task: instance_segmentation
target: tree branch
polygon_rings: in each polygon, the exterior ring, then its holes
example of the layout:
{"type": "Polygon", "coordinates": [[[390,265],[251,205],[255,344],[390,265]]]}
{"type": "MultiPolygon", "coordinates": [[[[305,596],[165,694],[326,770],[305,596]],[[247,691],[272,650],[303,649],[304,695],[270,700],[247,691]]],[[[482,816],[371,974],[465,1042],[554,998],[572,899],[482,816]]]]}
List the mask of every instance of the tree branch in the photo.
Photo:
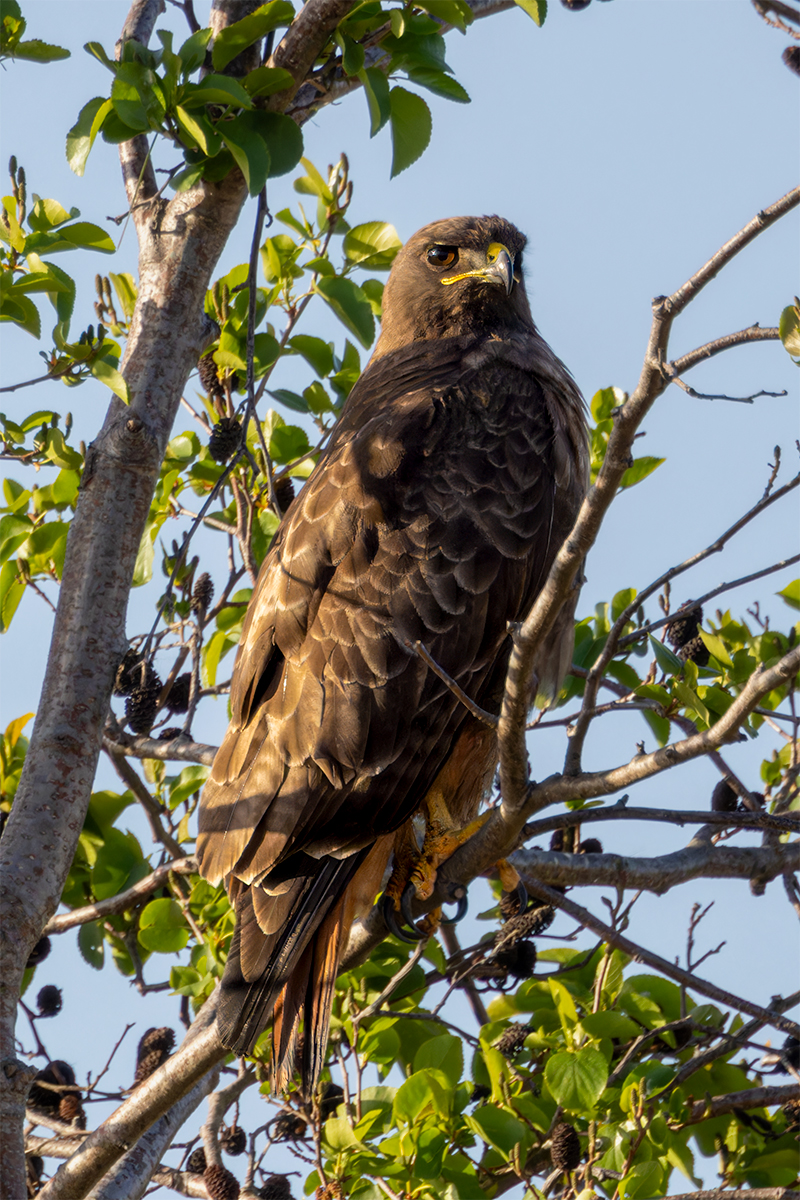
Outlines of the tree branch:
{"type": "Polygon", "coordinates": [[[514,637],[499,725],[500,776],[505,820],[510,824],[527,799],[527,759],[525,739],[529,689],[536,654],[572,590],[579,567],[595,540],[607,511],[616,495],[624,473],[628,467],[635,434],[642,420],[667,385],[663,367],[673,321],[709,281],[756,236],[800,203],[800,186],[757,215],[670,297],[657,297],[653,303],[653,318],[649,341],[639,382],[631,397],[617,410],[602,469],[583,503],[575,525],[555,559],[546,582],[527,618],[514,637]]]}
{"type": "Polygon", "coordinates": [[[680,1128],[740,1109],[780,1106],[790,1100],[800,1099],[800,1084],[794,1083],[789,1085],[771,1086],[764,1086],[718,1096],[698,1101],[693,1105],[689,1119],[680,1123],[680,1128]]]}
{"type": "Polygon", "coordinates": [[[587,909],[577,904],[559,892],[530,879],[528,886],[531,892],[570,915],[584,926],[605,939],[610,948],[618,948],[629,954],[636,960],[648,964],[667,977],[729,1008],[754,1016],[765,1024],[774,1026],[796,1037],[800,1036],[800,1025],[773,1011],[767,1010],[685,970],[627,938],[622,934],[598,919],[587,909]]]}
{"type": "Polygon", "coordinates": [[[777,327],[762,328],[757,323],[747,328],[716,339],[666,364],[670,372],[680,376],[693,367],[728,349],[741,345],[765,340],[780,340],[780,334],[777,327]]]}
{"type": "Polygon", "coordinates": [[[134,906],[147,896],[167,882],[171,873],[187,875],[198,873],[197,861],[191,857],[182,857],[158,868],[123,892],[104,900],[52,917],[42,932],[47,935],[61,933],[94,920],[101,920],[110,915],[124,911],[134,906]]]}
{"type": "Polygon", "coordinates": [[[551,885],[588,886],[613,886],[621,889],[646,890],[660,895],[671,888],[695,878],[739,878],[757,881],[759,887],[787,871],[800,869],[800,842],[759,847],[736,848],[708,843],[688,846],[670,854],[653,858],[641,858],[604,854],[573,854],[525,849],[514,852],[509,859],[524,878],[551,885]]]}

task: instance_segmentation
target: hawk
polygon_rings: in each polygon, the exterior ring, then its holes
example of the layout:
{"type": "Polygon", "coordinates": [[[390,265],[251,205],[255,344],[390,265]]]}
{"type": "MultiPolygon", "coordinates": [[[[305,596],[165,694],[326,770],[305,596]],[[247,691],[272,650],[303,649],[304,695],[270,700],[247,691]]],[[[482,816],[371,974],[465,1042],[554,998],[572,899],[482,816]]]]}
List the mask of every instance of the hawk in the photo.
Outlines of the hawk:
{"type": "MultiPolygon", "coordinates": [[[[231,686],[231,721],[201,798],[197,854],[203,876],[212,882],[225,881],[237,918],[221,989],[217,1024],[224,1046],[246,1055],[273,1015],[273,1061],[280,1087],[292,1070],[302,1021],[301,1074],[306,1090],[314,1085],[324,1062],[335,979],[352,920],[371,905],[380,888],[396,834],[433,794],[458,818],[473,816],[496,766],[496,738],[412,648],[417,641],[478,706],[498,712],[510,648],[509,623],[522,619],[543,584],[585,494],[589,472],[583,399],[569,372],[541,338],[531,316],[521,268],[525,237],[506,219],[490,217],[441,220],[418,231],[397,256],[384,292],[381,334],[372,358],[350,394],[317,467],[287,512],[260,572],[244,625],[231,686]]],[[[563,613],[537,665],[537,691],[552,698],[571,660],[573,604],[563,613]]]]}

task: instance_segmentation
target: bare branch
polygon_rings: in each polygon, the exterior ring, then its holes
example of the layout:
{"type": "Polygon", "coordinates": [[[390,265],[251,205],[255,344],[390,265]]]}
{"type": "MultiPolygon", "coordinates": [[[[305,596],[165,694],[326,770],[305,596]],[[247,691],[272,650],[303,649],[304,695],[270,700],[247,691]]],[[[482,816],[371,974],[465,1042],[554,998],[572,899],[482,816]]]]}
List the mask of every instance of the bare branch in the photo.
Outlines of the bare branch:
{"type": "Polygon", "coordinates": [[[756,1017],[765,1024],[771,1025],[795,1036],[800,1036],[800,1025],[773,1011],[769,1011],[710,982],[702,979],[634,942],[595,917],[591,912],[552,888],[540,885],[538,881],[528,880],[528,886],[530,891],[554,907],[559,908],[605,939],[609,946],[619,948],[634,958],[651,966],[667,977],[727,1007],[756,1017]]]}
{"type": "Polygon", "coordinates": [[[53,917],[42,932],[47,935],[60,933],[95,920],[101,920],[110,915],[124,911],[134,906],[168,881],[170,874],[192,874],[198,872],[197,861],[191,857],[183,857],[161,866],[126,890],[109,898],[53,917]]]}
{"type": "Polygon", "coordinates": [[[762,811],[758,813],[748,812],[725,813],[697,810],[673,810],[632,807],[619,803],[612,806],[564,812],[528,823],[523,829],[523,839],[527,840],[559,829],[606,821],[625,821],[629,820],[665,822],[681,826],[694,824],[707,825],[722,829],[728,827],[759,829],[770,829],[800,833],[800,816],[778,816],[762,811]]]}
{"type": "Polygon", "coordinates": [[[498,718],[475,703],[440,665],[431,656],[421,641],[412,642],[406,638],[402,644],[422,659],[435,675],[441,679],[452,693],[467,710],[480,721],[489,727],[496,728],[498,723],[498,718]]]}
{"type": "Polygon", "coordinates": [[[160,842],[177,859],[183,858],[184,852],[180,845],[164,827],[161,820],[161,809],[143,782],[123,756],[111,749],[107,749],[108,756],[119,776],[143,807],[152,831],[154,841],[160,842]]]}
{"type": "Polygon", "coordinates": [[[780,334],[777,327],[762,328],[757,323],[746,329],[720,337],[664,365],[671,375],[681,375],[691,368],[728,349],[744,344],[769,340],[780,340],[780,334]]]}
{"type": "Polygon", "coordinates": [[[772,1086],[764,1086],[718,1096],[696,1102],[692,1107],[690,1119],[681,1123],[681,1127],[692,1124],[740,1109],[771,1107],[783,1104],[790,1100],[800,1099],[800,1084],[796,1083],[790,1085],[772,1086]]]}
{"type": "Polygon", "coordinates": [[[525,849],[514,852],[509,859],[519,872],[528,879],[552,885],[614,886],[620,889],[646,890],[659,894],[695,878],[738,878],[758,881],[759,886],[788,871],[800,869],[800,842],[762,847],[724,847],[705,842],[699,846],[693,844],[667,855],[651,858],[641,858],[604,854],[573,854],[525,849]]]}
{"type": "Polygon", "coordinates": [[[110,753],[143,759],[158,759],[164,761],[187,761],[212,766],[218,747],[210,745],[196,743],[183,736],[167,741],[140,736],[131,735],[121,730],[112,730],[107,728],[105,732],[105,744],[110,753]]]}

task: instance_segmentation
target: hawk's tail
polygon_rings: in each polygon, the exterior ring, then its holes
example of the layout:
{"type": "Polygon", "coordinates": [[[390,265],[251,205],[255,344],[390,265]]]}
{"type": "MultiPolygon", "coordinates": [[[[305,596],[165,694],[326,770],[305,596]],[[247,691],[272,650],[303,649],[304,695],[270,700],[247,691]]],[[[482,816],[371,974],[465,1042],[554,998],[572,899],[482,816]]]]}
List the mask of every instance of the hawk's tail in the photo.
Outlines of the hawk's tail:
{"type": "Polygon", "coordinates": [[[383,837],[374,845],[343,860],[324,858],[313,876],[299,879],[287,893],[271,898],[277,908],[289,908],[275,932],[266,932],[262,925],[274,923],[264,918],[266,896],[257,887],[242,887],[236,899],[236,925],[222,981],[217,1021],[222,1044],[239,1054],[248,1055],[273,1016],[273,1085],[282,1090],[298,1065],[304,1094],[311,1096],[324,1064],[335,982],[354,918],[368,909],[380,889],[394,837],[383,837]]]}

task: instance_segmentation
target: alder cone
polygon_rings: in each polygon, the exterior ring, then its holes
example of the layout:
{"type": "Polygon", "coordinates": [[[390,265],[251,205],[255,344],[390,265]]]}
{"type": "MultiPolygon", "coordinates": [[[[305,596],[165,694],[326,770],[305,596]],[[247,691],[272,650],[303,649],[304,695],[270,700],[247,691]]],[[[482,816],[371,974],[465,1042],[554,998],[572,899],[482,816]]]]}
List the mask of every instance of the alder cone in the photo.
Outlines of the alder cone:
{"type": "Polygon", "coordinates": [[[158,707],[158,700],[162,687],[161,681],[156,675],[151,683],[135,688],[126,699],[125,707],[126,719],[133,733],[141,735],[148,733],[154,723],[158,707]]]}
{"type": "Polygon", "coordinates": [[[208,353],[199,359],[198,370],[200,382],[207,395],[212,396],[224,396],[224,389],[218,377],[218,369],[212,354],[208,353]]]}
{"type": "Polygon", "coordinates": [[[137,1050],[137,1063],[134,1080],[134,1086],[138,1085],[151,1075],[164,1063],[171,1053],[175,1043],[175,1033],[170,1027],[161,1027],[148,1029],[140,1040],[137,1050]]]}
{"type": "Polygon", "coordinates": [[[289,1180],[285,1175],[274,1174],[269,1176],[262,1187],[258,1189],[257,1194],[261,1200],[292,1200],[292,1195],[289,1180]]]}
{"type": "Polygon", "coordinates": [[[62,993],[60,989],[54,985],[46,985],[40,989],[37,998],[37,1006],[40,1015],[44,1017],[51,1017],[56,1015],[61,1011],[63,1003],[62,993]]]}
{"type": "Polygon", "coordinates": [[[573,1171],[579,1164],[581,1160],[581,1149],[579,1137],[573,1126],[567,1123],[560,1123],[552,1133],[551,1158],[554,1168],[566,1172],[573,1171]]]}
{"type": "Polygon", "coordinates": [[[282,513],[285,513],[295,496],[295,491],[293,483],[290,477],[286,476],[276,482],[275,487],[275,493],[277,501],[282,513]]]}
{"type": "Polygon", "coordinates": [[[491,1094],[491,1089],[489,1086],[482,1084],[475,1084],[470,1097],[470,1102],[480,1102],[488,1098],[491,1094]]]}
{"type": "Polygon", "coordinates": [[[510,1023],[494,1044],[495,1048],[507,1058],[513,1057],[520,1053],[523,1047],[525,1039],[530,1032],[529,1027],[518,1023],[510,1023]]]}
{"type": "Polygon", "coordinates": [[[272,1135],[273,1141],[301,1140],[306,1138],[308,1129],[307,1122],[298,1114],[291,1112],[284,1112],[279,1115],[272,1124],[272,1135]]]}
{"type": "Polygon", "coordinates": [[[85,1113],[82,1107],[80,1093],[70,1092],[61,1096],[58,1108],[58,1115],[61,1120],[68,1123],[73,1123],[78,1129],[85,1129],[86,1123],[85,1113]]]}
{"type": "Polygon", "coordinates": [[[192,595],[192,610],[196,612],[205,612],[209,607],[214,594],[214,586],[210,576],[206,571],[199,576],[194,588],[192,595]]]}
{"type": "Polygon", "coordinates": [[[129,647],[117,668],[113,690],[113,694],[117,696],[128,696],[137,688],[151,684],[158,677],[150,661],[144,664],[144,674],[142,670],[143,658],[139,652],[129,647]]]}
{"type": "Polygon", "coordinates": [[[535,943],[528,941],[520,941],[503,948],[496,953],[493,961],[507,973],[517,979],[523,979],[530,978],[534,973],[537,957],[535,943]]]}
{"type": "Polygon", "coordinates": [[[229,1128],[223,1128],[220,1135],[220,1143],[224,1151],[231,1156],[237,1156],[242,1154],[246,1150],[247,1142],[247,1136],[242,1127],[234,1125],[229,1128]]]}
{"type": "Polygon", "coordinates": [[[343,1102],[344,1096],[343,1087],[329,1082],[324,1085],[321,1092],[319,1104],[320,1120],[323,1122],[335,1115],[339,1104],[343,1102]]]}
{"type": "Polygon", "coordinates": [[[581,842],[579,848],[579,853],[586,854],[599,854],[603,853],[603,846],[599,839],[595,838],[588,838],[581,842]]]}
{"type": "Polygon", "coordinates": [[[197,1174],[204,1174],[207,1164],[204,1148],[201,1146],[194,1149],[189,1156],[186,1163],[185,1170],[190,1173],[197,1174]]]}
{"type": "Polygon", "coordinates": [[[710,657],[708,649],[700,636],[696,636],[678,649],[678,657],[683,661],[691,660],[697,665],[702,667],[708,664],[710,657]]]}
{"type": "Polygon", "coordinates": [[[787,1132],[800,1129],[800,1099],[793,1099],[786,1102],[782,1107],[782,1111],[787,1121],[787,1132]]]}
{"type": "Polygon", "coordinates": [[[49,937],[45,935],[36,943],[31,952],[26,964],[26,969],[36,966],[47,958],[51,950],[51,942],[49,937]]]}
{"type": "Polygon", "coordinates": [[[239,421],[235,418],[222,417],[213,427],[209,442],[209,452],[214,460],[220,463],[227,462],[238,447],[241,439],[242,427],[239,421]]]}
{"type": "Polygon", "coordinates": [[[315,1192],[315,1200],[343,1200],[344,1194],[343,1187],[340,1181],[334,1180],[326,1185],[322,1185],[318,1186],[315,1192]]]}
{"type": "Polygon", "coordinates": [[[669,642],[676,650],[685,645],[697,637],[703,614],[703,610],[701,606],[688,603],[680,607],[675,617],[666,625],[666,635],[669,642]]]}
{"type": "Polygon", "coordinates": [[[211,1200],[238,1200],[240,1189],[239,1183],[235,1176],[222,1165],[211,1164],[206,1167],[203,1177],[207,1190],[211,1200]]]}
{"type": "Polygon", "coordinates": [[[188,712],[192,677],[190,671],[177,676],[173,683],[166,702],[166,706],[172,713],[181,714],[188,712]]]}
{"type": "Polygon", "coordinates": [[[712,793],[711,802],[711,810],[717,812],[732,812],[736,810],[737,806],[737,795],[725,779],[721,779],[715,786],[712,793]]]}
{"type": "Polygon", "coordinates": [[[74,1087],[76,1080],[73,1068],[67,1063],[61,1060],[53,1060],[49,1065],[38,1072],[31,1087],[28,1099],[28,1103],[33,1107],[54,1112],[58,1110],[62,1093],[51,1088],[39,1086],[37,1082],[61,1086],[74,1087]]]}
{"type": "Polygon", "coordinates": [[[160,731],[158,736],[158,740],[165,741],[171,741],[183,734],[183,730],[179,727],[167,727],[160,731]]]}

